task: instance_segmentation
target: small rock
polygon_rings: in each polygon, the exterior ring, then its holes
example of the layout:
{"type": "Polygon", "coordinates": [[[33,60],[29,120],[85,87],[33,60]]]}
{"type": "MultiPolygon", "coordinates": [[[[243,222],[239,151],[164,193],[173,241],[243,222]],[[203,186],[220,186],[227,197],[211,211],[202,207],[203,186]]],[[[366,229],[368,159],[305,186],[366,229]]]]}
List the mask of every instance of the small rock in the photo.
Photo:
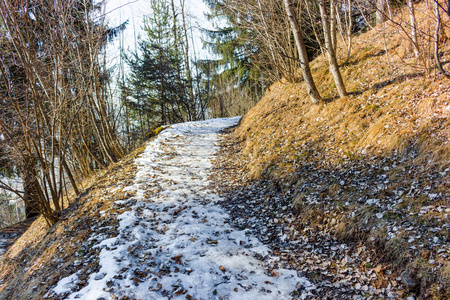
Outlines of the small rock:
{"type": "Polygon", "coordinates": [[[403,284],[407,287],[411,289],[412,289],[418,286],[418,283],[416,279],[406,270],[401,273],[401,279],[403,284]]]}
{"type": "Polygon", "coordinates": [[[99,280],[103,279],[106,275],[106,273],[102,273],[100,274],[95,276],[94,279],[95,280],[99,280]]]}

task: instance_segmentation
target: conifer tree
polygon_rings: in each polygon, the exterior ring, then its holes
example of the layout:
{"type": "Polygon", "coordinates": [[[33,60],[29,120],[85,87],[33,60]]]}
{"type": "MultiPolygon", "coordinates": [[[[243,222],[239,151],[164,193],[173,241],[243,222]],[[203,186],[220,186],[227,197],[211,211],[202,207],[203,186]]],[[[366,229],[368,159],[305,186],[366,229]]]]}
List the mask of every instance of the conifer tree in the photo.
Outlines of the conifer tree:
{"type": "Polygon", "coordinates": [[[173,34],[172,17],[168,4],[165,0],[151,0],[152,15],[145,17],[143,26],[146,36],[139,39],[138,48],[127,60],[131,70],[131,74],[129,78],[129,98],[127,102],[128,108],[133,112],[135,120],[141,132],[146,132],[156,124],[170,124],[176,122],[182,122],[185,109],[182,105],[186,94],[179,76],[181,60],[176,39],[173,34]]]}

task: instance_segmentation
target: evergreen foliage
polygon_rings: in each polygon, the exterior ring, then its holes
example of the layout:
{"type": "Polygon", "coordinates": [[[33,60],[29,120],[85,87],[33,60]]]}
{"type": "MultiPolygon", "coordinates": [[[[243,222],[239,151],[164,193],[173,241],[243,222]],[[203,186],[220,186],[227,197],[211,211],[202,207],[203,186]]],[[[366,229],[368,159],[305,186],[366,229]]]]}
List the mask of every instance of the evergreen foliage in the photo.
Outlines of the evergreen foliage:
{"type": "MultiPolygon", "coordinates": [[[[153,0],[149,2],[153,13],[145,17],[143,28],[146,36],[139,38],[136,51],[126,56],[126,61],[130,69],[130,73],[127,82],[123,82],[121,87],[123,103],[125,107],[128,126],[127,131],[130,140],[139,142],[144,140],[152,135],[152,129],[164,125],[187,121],[191,121],[205,118],[208,98],[205,92],[203,80],[204,75],[199,73],[200,69],[188,70],[189,65],[186,60],[190,58],[184,53],[186,37],[182,32],[188,32],[179,23],[173,2],[171,11],[169,1],[163,0],[153,0]]],[[[198,66],[195,62],[193,66],[198,66]]]]}
{"type": "Polygon", "coordinates": [[[204,30],[208,38],[203,44],[219,59],[212,61],[204,61],[203,64],[207,64],[213,68],[212,74],[210,81],[212,113],[217,117],[225,117],[233,115],[241,115],[248,110],[242,107],[250,107],[256,103],[262,96],[265,88],[269,83],[268,79],[264,75],[264,71],[260,68],[263,66],[255,62],[259,60],[258,56],[262,51],[260,43],[251,42],[255,40],[255,33],[241,26],[239,22],[239,16],[230,12],[225,6],[223,1],[216,1],[204,0],[211,10],[207,17],[211,20],[225,20],[227,25],[223,27],[212,30],[204,30]],[[229,88],[235,89],[233,92],[241,97],[240,104],[234,105],[230,105],[229,101],[231,97],[229,88]]]}

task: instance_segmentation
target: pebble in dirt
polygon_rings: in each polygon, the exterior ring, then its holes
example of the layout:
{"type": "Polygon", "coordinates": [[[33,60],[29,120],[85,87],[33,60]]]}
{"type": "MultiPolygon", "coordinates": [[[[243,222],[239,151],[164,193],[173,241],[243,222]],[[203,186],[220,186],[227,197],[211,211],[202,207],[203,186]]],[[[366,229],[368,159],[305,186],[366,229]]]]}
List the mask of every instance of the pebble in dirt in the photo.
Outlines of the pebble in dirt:
{"type": "Polygon", "coordinates": [[[196,122],[176,124],[162,131],[158,137],[147,145],[146,149],[136,161],[138,171],[134,184],[125,189],[136,193],[130,199],[115,202],[130,205],[132,209],[120,215],[119,236],[101,241],[96,247],[101,247],[98,271],[90,275],[87,284],[80,291],[72,292],[72,288],[77,285],[77,272],[61,280],[46,296],[66,295],[68,299],[137,299],[289,299],[306,297],[314,286],[303,277],[299,277],[296,271],[283,269],[273,270],[267,268],[260,258],[270,256],[270,250],[246,231],[229,226],[227,212],[216,203],[221,199],[208,189],[211,161],[217,149],[216,145],[218,131],[236,124],[240,118],[229,118],[196,122]]]}

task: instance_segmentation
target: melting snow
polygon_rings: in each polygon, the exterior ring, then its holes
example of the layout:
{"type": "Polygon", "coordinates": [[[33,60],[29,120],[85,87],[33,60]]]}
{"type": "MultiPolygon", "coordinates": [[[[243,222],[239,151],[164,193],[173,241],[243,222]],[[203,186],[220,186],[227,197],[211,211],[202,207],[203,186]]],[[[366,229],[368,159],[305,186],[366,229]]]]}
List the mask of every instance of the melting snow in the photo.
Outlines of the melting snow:
{"type": "Polygon", "coordinates": [[[69,299],[111,299],[124,296],[134,299],[164,299],[168,298],[193,299],[283,299],[302,298],[299,293],[306,296],[313,287],[305,278],[300,277],[292,270],[268,270],[260,258],[269,256],[269,249],[245,231],[233,228],[227,222],[228,215],[216,202],[221,199],[208,189],[212,155],[217,149],[215,145],[218,131],[236,124],[239,118],[231,118],[178,124],[165,130],[149,144],[144,152],[136,161],[138,172],[134,184],[126,189],[137,193],[126,201],[133,209],[120,215],[119,236],[102,241],[97,247],[101,248],[98,271],[90,275],[86,286],[76,292],[71,292],[77,281],[77,273],[62,279],[46,296],[67,294],[69,299]]]}

